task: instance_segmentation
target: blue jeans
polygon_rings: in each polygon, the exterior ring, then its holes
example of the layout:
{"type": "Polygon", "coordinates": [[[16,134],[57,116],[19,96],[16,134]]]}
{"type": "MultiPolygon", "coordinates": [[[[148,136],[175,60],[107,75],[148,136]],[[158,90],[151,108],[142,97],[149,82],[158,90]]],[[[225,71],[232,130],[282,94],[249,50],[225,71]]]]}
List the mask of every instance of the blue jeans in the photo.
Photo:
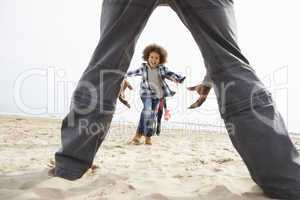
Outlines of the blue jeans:
{"type": "Polygon", "coordinates": [[[142,97],[141,99],[143,103],[143,109],[141,113],[139,122],[137,130],[137,133],[139,133],[147,137],[152,137],[156,130],[156,119],[157,111],[156,113],[159,103],[159,99],[157,98],[146,97],[142,97]]]}
{"type": "MultiPolygon", "coordinates": [[[[233,0],[164,0],[177,14],[194,38],[202,54],[207,72],[213,82],[221,116],[224,120],[230,139],[246,165],[253,180],[263,189],[264,193],[270,197],[282,199],[300,199],[300,158],[297,150],[291,141],[284,123],[274,104],[271,94],[257,76],[237,44],[233,0]]],[[[136,42],[152,12],[162,2],[159,0],[103,0],[100,39],[89,64],[82,76],[74,92],[70,111],[63,121],[61,130],[62,148],[55,153],[56,165],[55,175],[72,180],[80,178],[92,164],[95,155],[106,135],[111,123],[121,83],[128,68],[133,54],[136,42]]]]}

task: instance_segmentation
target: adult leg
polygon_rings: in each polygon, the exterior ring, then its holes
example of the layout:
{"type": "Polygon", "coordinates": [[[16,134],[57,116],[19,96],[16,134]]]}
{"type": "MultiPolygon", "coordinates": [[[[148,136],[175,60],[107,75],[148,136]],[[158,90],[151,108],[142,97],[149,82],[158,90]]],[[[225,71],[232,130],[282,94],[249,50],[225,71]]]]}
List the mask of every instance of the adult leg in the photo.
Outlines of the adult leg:
{"type": "Polygon", "coordinates": [[[242,54],[236,42],[236,34],[233,4],[233,0],[171,0],[171,6],[177,13],[183,22],[191,32],[201,50],[208,73],[213,81],[221,115],[224,120],[229,135],[234,146],[238,151],[249,170],[252,179],[262,188],[266,195],[276,198],[285,199],[300,199],[300,159],[299,154],[289,138],[287,130],[281,116],[276,109],[270,93],[256,75],[254,70],[250,67],[248,61],[242,54]]]}
{"type": "Polygon", "coordinates": [[[66,179],[73,180],[80,178],[92,164],[94,157],[108,130],[113,116],[117,97],[124,74],[127,70],[134,51],[135,44],[150,15],[157,5],[159,1],[155,0],[139,1],[141,0],[103,0],[101,19],[101,30],[100,39],[89,64],[82,76],[73,94],[70,112],[63,120],[61,131],[62,148],[55,154],[56,163],[55,170],[55,175],[66,179]]]}

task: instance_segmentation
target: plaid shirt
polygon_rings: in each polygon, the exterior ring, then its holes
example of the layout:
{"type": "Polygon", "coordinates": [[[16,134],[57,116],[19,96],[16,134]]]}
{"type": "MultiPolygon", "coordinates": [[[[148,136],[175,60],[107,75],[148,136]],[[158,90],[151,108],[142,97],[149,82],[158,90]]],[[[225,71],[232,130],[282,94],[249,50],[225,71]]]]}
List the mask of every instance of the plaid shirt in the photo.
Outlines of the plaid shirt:
{"type": "MultiPolygon", "coordinates": [[[[135,70],[128,72],[126,76],[128,77],[135,76],[142,76],[142,80],[140,84],[140,93],[141,97],[147,97],[151,96],[151,97],[155,96],[155,92],[154,91],[150,86],[148,78],[148,64],[144,63],[143,63],[141,67],[135,70]]],[[[158,67],[159,74],[161,78],[162,82],[162,86],[163,94],[164,97],[172,96],[176,93],[175,92],[171,90],[165,81],[165,78],[170,80],[173,81],[181,83],[184,81],[185,77],[184,77],[173,72],[168,70],[168,68],[163,65],[159,64],[158,67]]]]}

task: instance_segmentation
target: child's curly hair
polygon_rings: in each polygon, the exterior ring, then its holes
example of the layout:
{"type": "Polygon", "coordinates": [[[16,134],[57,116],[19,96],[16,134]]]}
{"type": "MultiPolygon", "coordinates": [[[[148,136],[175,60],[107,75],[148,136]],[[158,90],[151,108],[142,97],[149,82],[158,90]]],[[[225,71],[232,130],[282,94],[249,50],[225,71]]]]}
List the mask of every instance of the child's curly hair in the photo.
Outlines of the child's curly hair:
{"type": "Polygon", "coordinates": [[[167,51],[162,47],[156,44],[151,44],[147,46],[146,46],[143,52],[143,56],[142,58],[146,61],[148,61],[149,56],[151,52],[155,52],[159,54],[160,58],[160,64],[162,64],[166,63],[167,59],[167,51]]]}

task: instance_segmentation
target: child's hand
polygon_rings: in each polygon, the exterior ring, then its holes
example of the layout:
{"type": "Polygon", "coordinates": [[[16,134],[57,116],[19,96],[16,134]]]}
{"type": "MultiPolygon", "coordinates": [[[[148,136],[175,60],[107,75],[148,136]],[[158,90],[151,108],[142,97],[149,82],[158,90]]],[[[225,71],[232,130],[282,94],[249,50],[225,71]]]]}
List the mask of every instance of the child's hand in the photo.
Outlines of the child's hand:
{"type": "Polygon", "coordinates": [[[166,109],[164,114],[164,118],[167,122],[171,117],[170,110],[166,109]]]}
{"type": "Polygon", "coordinates": [[[189,109],[193,109],[199,107],[203,104],[207,97],[209,93],[211,88],[201,84],[196,86],[186,88],[191,91],[197,91],[197,92],[200,96],[197,101],[193,103],[193,104],[189,106],[189,109]]]}

